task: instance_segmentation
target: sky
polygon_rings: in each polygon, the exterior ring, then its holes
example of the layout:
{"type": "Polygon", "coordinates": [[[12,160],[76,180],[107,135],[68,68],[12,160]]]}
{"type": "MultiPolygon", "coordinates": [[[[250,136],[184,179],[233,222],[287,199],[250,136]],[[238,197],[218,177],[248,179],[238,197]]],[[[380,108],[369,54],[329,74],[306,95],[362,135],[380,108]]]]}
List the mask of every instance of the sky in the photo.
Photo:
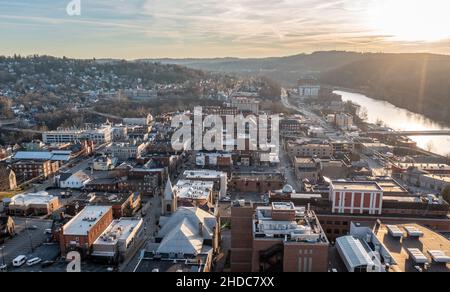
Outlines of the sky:
{"type": "Polygon", "coordinates": [[[120,58],[127,59],[168,57],[172,58],[255,57],[282,56],[328,50],[343,50],[365,52],[426,52],[450,54],[450,18],[447,14],[450,9],[450,1],[446,0],[72,0],[0,0],[0,55],[20,55],[42,54],[80,58],[120,58]],[[78,16],[78,5],[68,5],[79,2],[81,10],[78,16]]]}

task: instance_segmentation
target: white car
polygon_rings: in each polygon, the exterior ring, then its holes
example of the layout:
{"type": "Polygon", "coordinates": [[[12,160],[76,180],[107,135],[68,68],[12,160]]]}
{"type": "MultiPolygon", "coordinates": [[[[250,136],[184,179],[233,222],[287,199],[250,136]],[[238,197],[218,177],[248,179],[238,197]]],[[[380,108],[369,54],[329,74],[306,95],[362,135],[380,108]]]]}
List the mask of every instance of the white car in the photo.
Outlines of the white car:
{"type": "Polygon", "coordinates": [[[19,255],[19,256],[15,258],[12,262],[13,266],[16,267],[20,267],[27,261],[27,257],[24,255],[19,255]]]}
{"type": "Polygon", "coordinates": [[[33,258],[27,261],[27,266],[32,266],[37,264],[41,262],[42,260],[42,259],[38,257],[34,257],[36,258],[33,258]]]}
{"type": "Polygon", "coordinates": [[[0,265],[0,272],[7,272],[7,266],[5,263],[4,265],[0,265]]]}

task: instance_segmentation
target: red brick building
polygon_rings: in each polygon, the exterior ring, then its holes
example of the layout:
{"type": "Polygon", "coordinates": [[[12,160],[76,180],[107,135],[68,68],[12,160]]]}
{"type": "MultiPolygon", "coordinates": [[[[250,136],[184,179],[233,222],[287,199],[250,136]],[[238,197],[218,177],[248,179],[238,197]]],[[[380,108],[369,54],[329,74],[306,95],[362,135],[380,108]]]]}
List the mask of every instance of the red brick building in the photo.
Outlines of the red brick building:
{"type": "Polygon", "coordinates": [[[113,220],[113,212],[112,207],[104,206],[87,206],[71,220],[60,229],[60,244],[61,254],[64,255],[73,250],[81,252],[81,254],[85,256],[90,254],[92,250],[92,247],[96,239],[103,233],[113,220]]]}
{"type": "Polygon", "coordinates": [[[330,188],[330,199],[332,203],[332,213],[359,214],[382,214],[383,196],[383,189],[375,182],[360,182],[344,181],[346,182],[332,181],[330,188]]]}
{"type": "Polygon", "coordinates": [[[329,243],[314,212],[303,207],[295,207],[293,203],[283,202],[274,202],[268,207],[262,206],[254,208],[250,205],[236,205],[232,206],[231,263],[231,272],[326,272],[328,268],[328,253],[329,243]]]}

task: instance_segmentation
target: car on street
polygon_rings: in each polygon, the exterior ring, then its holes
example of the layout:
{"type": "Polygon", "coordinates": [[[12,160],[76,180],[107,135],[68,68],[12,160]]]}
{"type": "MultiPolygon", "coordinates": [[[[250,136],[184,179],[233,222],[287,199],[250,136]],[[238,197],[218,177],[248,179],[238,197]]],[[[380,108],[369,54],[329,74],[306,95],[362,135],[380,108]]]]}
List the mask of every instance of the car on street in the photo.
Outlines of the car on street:
{"type": "Polygon", "coordinates": [[[27,266],[33,266],[38,264],[43,261],[42,260],[42,259],[38,257],[35,257],[27,261],[27,266]]]}
{"type": "Polygon", "coordinates": [[[27,259],[28,258],[24,255],[20,255],[16,257],[12,262],[13,266],[16,267],[20,267],[24,264],[26,263],[27,259]]]}

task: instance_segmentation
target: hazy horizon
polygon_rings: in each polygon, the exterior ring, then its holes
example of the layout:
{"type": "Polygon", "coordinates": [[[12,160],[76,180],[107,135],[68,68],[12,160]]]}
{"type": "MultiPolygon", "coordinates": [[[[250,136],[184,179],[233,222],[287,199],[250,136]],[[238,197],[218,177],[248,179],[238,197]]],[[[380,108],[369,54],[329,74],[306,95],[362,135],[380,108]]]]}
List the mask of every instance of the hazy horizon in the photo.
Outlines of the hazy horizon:
{"type": "Polygon", "coordinates": [[[382,53],[419,53],[450,54],[450,19],[446,14],[450,7],[450,2],[443,0],[334,0],[325,2],[321,0],[274,0],[270,1],[244,0],[80,0],[81,6],[80,15],[68,16],[66,9],[71,0],[0,0],[0,36],[2,40],[0,55],[50,55],[58,57],[111,59],[174,58],[251,58],[280,57],[320,51],[346,51],[382,53]]]}

